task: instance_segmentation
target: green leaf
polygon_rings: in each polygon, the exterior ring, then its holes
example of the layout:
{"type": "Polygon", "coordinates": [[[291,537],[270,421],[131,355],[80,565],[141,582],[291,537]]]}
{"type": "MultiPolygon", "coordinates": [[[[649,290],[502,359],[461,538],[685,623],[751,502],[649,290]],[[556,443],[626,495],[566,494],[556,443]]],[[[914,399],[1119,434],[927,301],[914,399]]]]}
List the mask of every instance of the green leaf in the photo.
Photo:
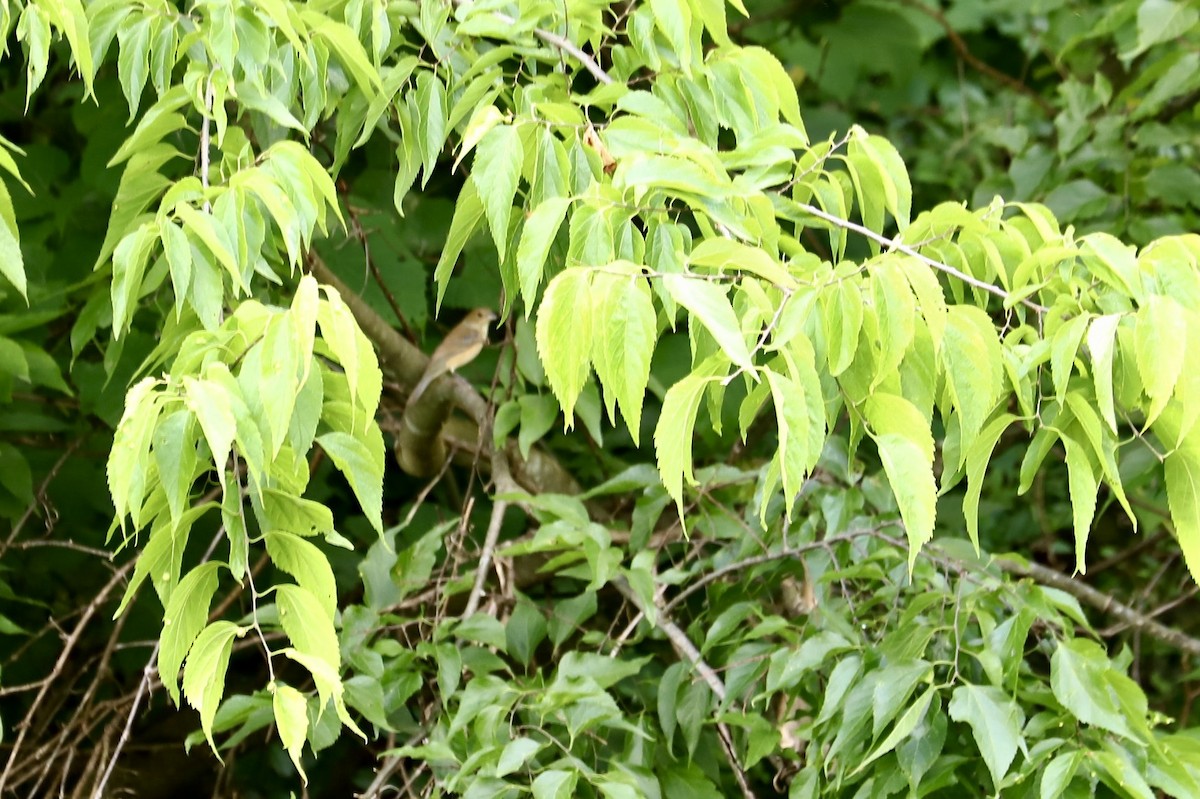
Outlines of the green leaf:
{"type": "Polygon", "coordinates": [[[202,728],[214,754],[220,761],[220,756],[213,737],[213,723],[224,692],[225,677],[234,637],[242,634],[242,629],[230,621],[217,621],[205,628],[197,637],[191,649],[183,682],[183,691],[188,701],[200,714],[202,728]]]}
{"type": "Polygon", "coordinates": [[[1084,446],[1071,437],[1063,435],[1062,440],[1066,451],[1069,491],[1073,513],[1073,523],[1075,540],[1076,568],[1080,573],[1086,572],[1085,553],[1091,527],[1094,518],[1099,479],[1095,467],[1084,446]]]}
{"type": "Polygon", "coordinates": [[[876,388],[885,380],[894,376],[912,343],[915,336],[914,322],[917,318],[916,302],[908,282],[902,272],[901,264],[892,259],[881,259],[870,269],[873,306],[877,314],[879,334],[879,354],[876,365],[876,374],[872,381],[872,389],[876,388]]]}
{"type": "Polygon", "coordinates": [[[523,767],[527,761],[546,745],[527,737],[520,737],[509,742],[504,748],[496,765],[495,776],[504,777],[515,772],[523,767]]]}
{"type": "Polygon", "coordinates": [[[986,426],[966,453],[965,460],[968,485],[964,495],[962,506],[969,537],[977,553],[980,553],[978,523],[978,510],[986,469],[998,440],[1003,434],[1017,419],[1013,415],[1005,413],[996,418],[986,426]]]}
{"type": "Polygon", "coordinates": [[[130,388],[126,395],[124,411],[116,431],[106,467],[109,490],[114,504],[118,521],[123,525],[126,514],[138,514],[146,492],[147,468],[153,433],[161,407],[161,395],[154,391],[158,382],[148,376],[130,388]]]}
{"type": "Polygon", "coordinates": [[[1039,794],[1040,799],[1058,799],[1064,795],[1066,788],[1074,777],[1083,758],[1083,752],[1077,750],[1059,754],[1042,770],[1039,794]]]}
{"type": "MultiPolygon", "coordinates": [[[[187,405],[199,422],[213,457],[215,467],[222,473],[228,461],[236,431],[236,419],[233,412],[232,403],[225,386],[212,380],[184,377],[184,385],[187,405]]],[[[223,364],[216,364],[217,369],[228,370],[223,364]]]]}
{"type": "MultiPolygon", "coordinates": [[[[322,337],[345,372],[347,382],[357,401],[356,413],[361,408],[363,426],[374,425],[373,421],[382,393],[382,373],[372,344],[360,328],[351,311],[334,288],[327,286],[323,288],[327,301],[319,306],[317,316],[322,337]]],[[[267,368],[278,368],[274,363],[267,368]]]]}
{"type": "MultiPolygon", "coordinates": [[[[160,649],[157,661],[157,668],[163,684],[175,702],[179,704],[179,691],[177,681],[179,669],[197,637],[205,625],[212,597],[216,590],[218,581],[217,570],[224,565],[218,562],[210,561],[201,564],[184,576],[172,593],[164,614],[160,649]]],[[[193,700],[193,706],[199,708],[193,700]]]]}
{"type": "Polygon", "coordinates": [[[933,699],[937,692],[936,688],[931,686],[910,706],[895,724],[887,737],[856,767],[852,773],[857,773],[880,757],[890,752],[911,735],[925,716],[933,699]]]}
{"type": "Polygon", "coordinates": [[[175,206],[174,210],[186,230],[190,230],[207,248],[231,277],[233,285],[249,294],[249,288],[246,284],[235,255],[230,251],[226,243],[226,238],[218,231],[213,214],[200,211],[185,203],[181,203],[175,206]]]}
{"type": "Polygon", "coordinates": [[[0,272],[17,290],[24,300],[28,301],[26,278],[21,250],[15,226],[10,228],[8,221],[0,218],[0,272]]]}
{"type": "Polygon", "coordinates": [[[1092,317],[1085,313],[1074,317],[1058,328],[1051,341],[1051,370],[1056,397],[1060,403],[1065,401],[1068,383],[1074,368],[1075,359],[1092,317]]]}
{"type": "Polygon", "coordinates": [[[712,267],[719,274],[728,269],[743,270],[761,277],[779,288],[795,289],[798,285],[786,268],[761,248],[753,247],[722,237],[708,238],[697,244],[688,257],[688,261],[691,265],[712,267]]]}
{"type": "Polygon", "coordinates": [[[1123,60],[1130,61],[1157,44],[1175,39],[1189,32],[1200,20],[1200,13],[1189,4],[1172,0],[1143,0],[1138,4],[1137,23],[1137,42],[1135,47],[1120,54],[1123,60]]]}
{"type": "Polygon", "coordinates": [[[416,138],[423,162],[423,172],[422,187],[427,185],[435,170],[436,164],[447,138],[447,88],[432,70],[421,70],[416,77],[417,90],[410,98],[410,106],[418,123],[416,131],[416,138]]]}
{"type": "Polygon", "coordinates": [[[949,308],[948,321],[942,352],[943,367],[948,389],[958,415],[960,430],[960,459],[952,466],[956,469],[961,467],[963,458],[998,402],[1002,386],[1003,374],[1002,367],[1003,355],[995,328],[989,316],[980,307],[956,305],[949,308]]]}
{"type": "Polygon", "coordinates": [[[500,260],[504,260],[507,247],[509,222],[512,206],[524,160],[524,150],[519,133],[515,127],[506,125],[491,129],[481,141],[476,152],[471,177],[484,204],[485,213],[500,260]]]}
{"type": "Polygon", "coordinates": [[[440,308],[446,287],[462,250],[477,228],[484,214],[484,207],[473,181],[468,181],[459,193],[446,242],[443,248],[434,272],[434,279],[437,286],[437,307],[440,308]]]}
{"type": "Polygon", "coordinates": [[[534,306],[537,289],[542,279],[548,254],[571,202],[570,198],[554,197],[545,200],[536,207],[525,221],[516,255],[516,262],[521,294],[524,299],[527,319],[534,306]]]}
{"type": "Polygon", "coordinates": [[[1164,459],[1166,488],[1171,518],[1174,523],[1177,537],[1187,565],[1195,581],[1200,582],[1200,451],[1193,439],[1170,454],[1164,459]]]}
{"type": "Polygon", "coordinates": [[[1104,651],[1096,643],[1082,639],[1067,639],[1059,642],[1051,660],[1051,687],[1057,701],[1082,723],[1095,726],[1134,741],[1140,740],[1127,723],[1109,685],[1108,675],[1112,667],[1104,651]]]}
{"type": "Polygon", "coordinates": [[[635,445],[639,446],[642,406],[650,375],[651,362],[657,339],[657,321],[647,280],[640,276],[640,269],[632,264],[619,262],[593,274],[592,295],[596,300],[594,318],[604,320],[602,328],[593,337],[593,360],[597,375],[604,387],[612,418],[612,397],[617,401],[635,445]],[[615,274],[608,270],[618,268],[629,274],[615,274]]]}
{"type": "Polygon", "coordinates": [[[911,570],[920,547],[932,537],[936,511],[936,486],[933,473],[934,444],[928,423],[917,408],[901,396],[880,393],[870,396],[865,405],[864,413],[880,455],[888,481],[896,498],[910,545],[909,564],[911,570]]]}
{"type": "Polygon", "coordinates": [[[279,732],[280,740],[306,786],[308,781],[301,763],[302,750],[308,734],[307,698],[293,687],[278,682],[275,687],[272,703],[275,722],[279,732]]]}
{"type": "Polygon", "coordinates": [[[196,438],[192,414],[183,408],[161,419],[155,427],[152,440],[155,463],[158,469],[160,481],[167,499],[171,520],[177,520],[182,516],[194,480],[198,459],[195,452],[196,438]]]}
{"type": "Polygon", "coordinates": [[[294,577],[299,585],[309,591],[318,601],[331,622],[336,614],[336,585],[332,569],[327,558],[315,545],[292,533],[280,531],[269,531],[264,534],[267,552],[276,567],[294,577]]]}
{"type": "Polygon", "coordinates": [[[707,329],[730,360],[749,373],[753,373],[755,368],[736,316],[727,296],[727,288],[723,285],[712,282],[694,275],[668,274],[661,277],[664,286],[675,301],[682,306],[707,329]]]}
{"type": "Polygon", "coordinates": [[[1095,318],[1089,327],[1087,335],[1087,343],[1090,354],[1098,410],[1112,432],[1116,432],[1117,428],[1114,405],[1113,384],[1113,375],[1114,345],[1117,328],[1122,316],[1118,314],[1111,314],[1095,318]]]}
{"type": "Polygon", "coordinates": [[[821,305],[830,374],[835,377],[844,372],[851,364],[857,351],[863,318],[864,298],[856,283],[848,279],[843,279],[830,289],[821,293],[821,305]]]}
{"type": "Polygon", "coordinates": [[[382,484],[384,468],[382,448],[377,452],[363,440],[347,433],[335,431],[321,435],[316,440],[346,478],[366,516],[376,530],[382,534],[382,484]]]}
{"type": "Polygon", "coordinates": [[[491,103],[476,108],[462,135],[459,146],[459,153],[452,165],[452,171],[456,171],[463,158],[477,146],[483,137],[499,124],[505,121],[505,115],[491,103]]]}
{"type": "Polygon", "coordinates": [[[778,435],[779,462],[785,499],[785,512],[789,519],[796,498],[810,469],[814,465],[820,453],[810,451],[809,414],[805,389],[801,384],[768,368],[765,372],[774,405],[778,435]]]}
{"type": "Polygon", "coordinates": [[[591,354],[594,350],[591,316],[592,307],[591,288],[593,271],[589,269],[578,267],[563,270],[548,285],[538,312],[535,331],[538,351],[550,385],[564,411],[567,428],[573,427],[575,404],[590,373],[591,354]]]}
{"type": "Polygon", "coordinates": [[[691,455],[695,421],[701,399],[708,384],[719,379],[728,370],[721,358],[714,356],[702,363],[690,374],[673,385],[666,393],[654,437],[657,461],[661,477],[669,495],[675,500],[681,517],[683,517],[683,480],[695,485],[691,455]]]}
{"type": "MultiPolygon", "coordinates": [[[[866,182],[870,174],[872,182],[877,181],[883,193],[883,205],[895,218],[898,230],[902,233],[909,224],[912,200],[912,186],[903,161],[893,145],[886,139],[877,135],[868,135],[857,127],[848,144],[849,161],[862,183],[859,192],[870,192],[874,187],[866,182]]],[[[863,204],[873,206],[878,201],[873,199],[863,204]]],[[[871,225],[865,221],[867,212],[864,208],[864,224],[871,225]]]]}
{"type": "Polygon", "coordinates": [[[1150,402],[1146,412],[1145,426],[1151,425],[1160,414],[1170,399],[1182,372],[1187,344],[1194,332],[1190,330],[1183,308],[1173,298],[1151,294],[1137,313],[1134,340],[1137,367],[1145,393],[1150,402]]]}
{"type": "Polygon", "coordinates": [[[578,772],[552,769],[541,772],[533,782],[531,788],[534,799],[571,799],[576,795],[575,788],[578,778],[578,772]]]}
{"type": "Polygon", "coordinates": [[[650,0],[650,7],[655,24],[661,30],[677,56],[684,74],[690,76],[693,57],[692,50],[692,20],[690,4],[676,0],[650,0]]]}
{"type": "Polygon", "coordinates": [[[1024,715],[1020,707],[1002,690],[993,686],[961,685],[954,689],[948,708],[949,716],[956,721],[967,723],[970,727],[975,741],[992,777],[993,785],[997,793],[1022,741],[1021,730],[1024,723],[1024,715]]]}
{"type": "Polygon", "coordinates": [[[279,620],[288,638],[299,653],[326,663],[335,676],[340,665],[340,656],[337,637],[333,620],[324,611],[321,600],[310,591],[300,586],[283,583],[274,587],[279,620]]]}
{"type": "Polygon", "coordinates": [[[331,18],[325,14],[312,9],[300,7],[300,18],[311,30],[314,36],[319,37],[327,41],[338,58],[353,76],[360,90],[370,99],[383,88],[379,70],[371,61],[354,31],[348,26],[331,18]]]}

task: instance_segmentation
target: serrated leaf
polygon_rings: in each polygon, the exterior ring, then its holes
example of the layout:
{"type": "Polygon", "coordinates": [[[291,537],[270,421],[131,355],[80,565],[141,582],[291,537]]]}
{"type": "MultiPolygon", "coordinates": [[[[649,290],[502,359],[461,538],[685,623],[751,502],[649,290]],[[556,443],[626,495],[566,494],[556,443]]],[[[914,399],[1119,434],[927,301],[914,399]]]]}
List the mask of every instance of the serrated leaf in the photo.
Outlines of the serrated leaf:
{"type": "Polygon", "coordinates": [[[1065,434],[1062,439],[1066,452],[1066,461],[1068,469],[1068,483],[1073,515],[1076,559],[1076,568],[1079,573],[1086,573],[1085,553],[1091,527],[1095,514],[1096,498],[1099,480],[1092,460],[1088,457],[1086,447],[1065,434]]]}
{"type": "Polygon", "coordinates": [[[179,691],[177,681],[179,669],[200,632],[204,629],[210,604],[218,582],[217,570],[224,565],[213,560],[201,564],[184,576],[172,593],[164,614],[160,649],[157,661],[157,667],[161,681],[175,702],[179,704],[179,691]]]}
{"type": "Polygon", "coordinates": [[[1070,751],[1058,755],[1042,770],[1039,792],[1040,799],[1058,799],[1065,794],[1065,790],[1075,775],[1083,757],[1083,751],[1070,751]]]}
{"type": "Polygon", "coordinates": [[[184,377],[184,385],[187,405],[199,422],[214,460],[214,465],[222,474],[228,460],[236,431],[236,419],[233,412],[231,400],[224,386],[210,380],[184,377]]]}
{"type": "Polygon", "coordinates": [[[996,331],[990,318],[982,309],[972,306],[955,305],[949,308],[948,321],[942,352],[943,367],[947,386],[959,418],[960,436],[960,459],[952,468],[961,468],[963,458],[997,403],[1002,386],[1002,364],[1003,356],[996,331]]]}
{"type": "Polygon", "coordinates": [[[722,237],[708,238],[697,244],[688,257],[688,263],[695,265],[712,267],[719,273],[727,269],[743,270],[759,276],[780,288],[793,289],[797,288],[797,283],[784,266],[777,261],[761,248],[751,246],[722,237]]]}
{"type": "Polygon", "coordinates": [[[382,451],[372,453],[372,448],[361,439],[347,433],[335,431],[321,435],[316,440],[347,479],[365,515],[377,532],[382,533],[382,484],[384,468],[382,451]]]}
{"type": "Polygon", "coordinates": [[[15,226],[10,228],[8,220],[0,218],[0,274],[6,278],[20,294],[22,298],[28,301],[26,278],[21,250],[15,226]]]}
{"type": "Polygon", "coordinates": [[[590,372],[591,355],[593,350],[591,315],[591,287],[592,271],[584,268],[569,268],[558,274],[547,287],[538,312],[535,333],[538,352],[551,387],[564,411],[566,427],[573,427],[574,407],[590,372]]]}
{"type": "Polygon", "coordinates": [[[593,278],[593,294],[599,302],[595,318],[603,320],[602,329],[593,338],[593,359],[597,375],[604,387],[606,399],[613,397],[619,406],[635,445],[639,446],[639,432],[644,395],[650,378],[650,368],[657,337],[657,321],[647,281],[638,274],[639,270],[631,264],[626,264],[631,274],[625,275],[598,271],[593,278]]]}
{"type": "Polygon", "coordinates": [[[690,4],[676,0],[650,0],[650,6],[655,24],[662,32],[677,56],[684,74],[690,76],[693,57],[691,32],[692,24],[690,4]]]}
{"type": "Polygon", "coordinates": [[[804,388],[797,382],[768,368],[765,372],[775,410],[780,470],[785,498],[785,512],[789,519],[793,505],[815,456],[809,449],[809,414],[804,388]]]}
{"type": "Polygon", "coordinates": [[[509,222],[512,206],[524,160],[524,151],[520,136],[515,126],[504,125],[490,130],[478,145],[470,178],[475,184],[484,205],[484,209],[500,261],[504,260],[507,247],[509,222]]]}
{"type": "Polygon", "coordinates": [[[914,324],[917,317],[915,298],[899,264],[891,260],[879,260],[870,271],[873,304],[877,315],[879,334],[879,354],[876,366],[876,374],[872,381],[872,390],[895,374],[913,341],[915,334],[914,324]]]}
{"type": "Polygon", "coordinates": [[[1121,318],[1120,314],[1112,314],[1094,318],[1090,325],[1087,334],[1087,343],[1091,358],[1091,365],[1098,409],[1112,432],[1116,432],[1117,427],[1115,415],[1113,389],[1113,367],[1116,330],[1121,318]]]}
{"type": "Polygon", "coordinates": [[[520,288],[525,304],[527,320],[534,305],[537,289],[542,279],[548,254],[571,202],[567,197],[553,197],[541,202],[525,220],[516,255],[516,263],[520,288]]]}
{"type": "Polygon", "coordinates": [[[463,158],[472,151],[487,134],[504,120],[504,114],[492,104],[477,107],[462,135],[459,148],[459,153],[452,165],[452,171],[456,171],[463,158]]]}
{"type": "Polygon", "coordinates": [[[337,21],[316,10],[300,7],[300,18],[311,30],[312,34],[326,40],[338,58],[355,79],[358,87],[370,101],[375,94],[383,89],[382,82],[378,68],[374,66],[354,31],[348,25],[337,21]]]}
{"type": "Polygon", "coordinates": [[[280,623],[297,652],[322,661],[336,674],[340,666],[340,654],[333,619],[326,615],[321,602],[312,592],[300,586],[283,583],[274,588],[280,623]]]}
{"type": "Polygon", "coordinates": [[[183,691],[188,701],[199,713],[202,728],[215,756],[220,760],[220,756],[213,737],[213,724],[217,710],[224,693],[225,678],[234,637],[242,632],[236,624],[226,621],[217,621],[205,628],[197,637],[191,649],[183,682],[183,691]]]}
{"type": "Polygon", "coordinates": [[[336,585],[332,569],[328,560],[319,548],[295,534],[282,531],[269,531],[264,534],[267,553],[276,567],[295,578],[297,584],[309,591],[317,600],[332,622],[336,612],[336,585]]]}
{"type": "Polygon", "coordinates": [[[855,282],[845,279],[838,282],[832,289],[822,292],[821,305],[830,374],[835,377],[849,368],[857,351],[863,318],[864,298],[855,282]]]}
{"type": "Polygon", "coordinates": [[[459,193],[446,242],[443,248],[434,272],[434,278],[437,288],[437,297],[436,306],[439,308],[451,275],[464,246],[474,233],[484,215],[484,207],[473,181],[468,181],[459,193]]]}
{"type": "Polygon", "coordinates": [[[307,698],[290,685],[276,684],[272,701],[272,706],[275,722],[279,732],[280,740],[306,786],[308,781],[301,763],[302,750],[308,734],[307,698]]]}
{"type": "Polygon", "coordinates": [[[1106,678],[1112,667],[1105,653],[1096,643],[1082,639],[1067,639],[1059,642],[1051,659],[1051,687],[1057,701],[1082,723],[1095,726],[1131,740],[1139,740],[1127,723],[1106,678]]]}
{"type": "Polygon", "coordinates": [[[1192,440],[1167,456],[1164,461],[1166,487],[1169,506],[1177,537],[1187,565],[1195,581],[1200,583],[1200,452],[1192,440]]]}
{"type": "Polygon", "coordinates": [[[688,310],[690,314],[702,324],[733,363],[752,374],[754,370],[752,358],[727,295],[727,288],[694,275],[666,274],[661,277],[664,286],[675,301],[688,310]]]}
{"type": "Polygon", "coordinates": [[[1084,335],[1092,318],[1090,314],[1083,313],[1073,318],[1058,328],[1051,341],[1051,370],[1055,394],[1060,403],[1065,401],[1068,382],[1074,369],[1074,362],[1084,335]]]}
{"type": "Polygon", "coordinates": [[[359,326],[352,313],[335,289],[325,286],[326,302],[318,307],[317,319],[323,340],[329,346],[338,362],[344,369],[349,386],[363,414],[363,423],[371,425],[382,394],[382,374],[373,346],[359,326]]]}
{"type": "Polygon", "coordinates": [[[1010,414],[1002,414],[986,426],[965,454],[966,473],[968,484],[964,496],[962,506],[969,537],[978,554],[980,550],[978,527],[978,510],[986,469],[998,440],[1003,434],[1018,419],[1010,414]]]}
{"type": "Polygon", "coordinates": [[[936,511],[936,486],[933,473],[934,444],[928,423],[917,408],[902,397],[877,392],[866,401],[864,412],[880,455],[888,481],[896,498],[910,546],[909,557],[910,570],[915,562],[920,547],[932,537],[936,511]]]}
{"type": "Polygon", "coordinates": [[[1170,399],[1182,372],[1189,333],[1189,325],[1183,309],[1173,298],[1151,294],[1137,314],[1134,332],[1134,341],[1137,367],[1145,393],[1150,402],[1145,412],[1147,428],[1156,420],[1170,399]]]}
{"type": "Polygon", "coordinates": [[[666,393],[654,437],[657,461],[662,481],[669,495],[675,500],[681,517],[683,516],[683,481],[695,484],[691,457],[695,420],[706,386],[728,370],[719,356],[714,356],[698,366],[693,372],[673,385],[666,393]]]}
{"type": "Polygon", "coordinates": [[[951,719],[969,724],[975,741],[992,777],[993,784],[998,791],[1022,741],[1021,730],[1024,723],[1024,715],[1019,706],[1002,690],[993,686],[959,685],[954,691],[947,709],[951,719]]]}

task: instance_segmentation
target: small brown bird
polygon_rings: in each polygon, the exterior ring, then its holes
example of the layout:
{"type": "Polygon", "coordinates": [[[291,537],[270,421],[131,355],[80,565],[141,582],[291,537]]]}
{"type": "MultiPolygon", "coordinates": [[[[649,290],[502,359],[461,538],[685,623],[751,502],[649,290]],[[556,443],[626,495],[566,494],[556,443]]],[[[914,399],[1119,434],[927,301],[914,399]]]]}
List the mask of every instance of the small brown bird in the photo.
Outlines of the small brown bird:
{"type": "Polygon", "coordinates": [[[498,318],[495,312],[488,308],[476,308],[468,313],[466,317],[448,333],[440,345],[435,349],[423,374],[407,401],[410,405],[418,400],[432,381],[446,372],[454,372],[460,367],[470,362],[480,353],[488,338],[488,330],[491,322],[498,318]]]}

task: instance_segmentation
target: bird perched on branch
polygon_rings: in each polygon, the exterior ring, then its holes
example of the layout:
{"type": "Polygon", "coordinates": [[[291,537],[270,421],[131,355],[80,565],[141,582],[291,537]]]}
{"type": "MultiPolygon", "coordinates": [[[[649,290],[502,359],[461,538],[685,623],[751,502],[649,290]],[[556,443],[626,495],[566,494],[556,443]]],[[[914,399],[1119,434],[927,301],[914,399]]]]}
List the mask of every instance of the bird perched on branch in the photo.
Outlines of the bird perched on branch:
{"type": "Polygon", "coordinates": [[[488,330],[491,322],[498,318],[495,312],[488,308],[476,308],[468,313],[466,317],[448,333],[440,345],[435,349],[423,374],[410,396],[408,401],[409,405],[417,401],[432,381],[446,372],[454,372],[471,361],[480,353],[488,338],[488,330]]]}

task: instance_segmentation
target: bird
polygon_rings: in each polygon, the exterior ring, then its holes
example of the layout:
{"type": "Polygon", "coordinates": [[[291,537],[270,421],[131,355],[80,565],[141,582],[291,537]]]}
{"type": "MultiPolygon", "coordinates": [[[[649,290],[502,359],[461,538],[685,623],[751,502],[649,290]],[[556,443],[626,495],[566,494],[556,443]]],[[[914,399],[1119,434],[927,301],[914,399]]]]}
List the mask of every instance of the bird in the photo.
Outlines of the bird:
{"type": "Polygon", "coordinates": [[[423,374],[409,397],[408,404],[413,405],[435,379],[447,372],[454,372],[474,359],[481,351],[487,340],[490,323],[499,317],[492,309],[482,307],[471,310],[462,321],[449,332],[439,346],[435,349],[423,374]]]}

